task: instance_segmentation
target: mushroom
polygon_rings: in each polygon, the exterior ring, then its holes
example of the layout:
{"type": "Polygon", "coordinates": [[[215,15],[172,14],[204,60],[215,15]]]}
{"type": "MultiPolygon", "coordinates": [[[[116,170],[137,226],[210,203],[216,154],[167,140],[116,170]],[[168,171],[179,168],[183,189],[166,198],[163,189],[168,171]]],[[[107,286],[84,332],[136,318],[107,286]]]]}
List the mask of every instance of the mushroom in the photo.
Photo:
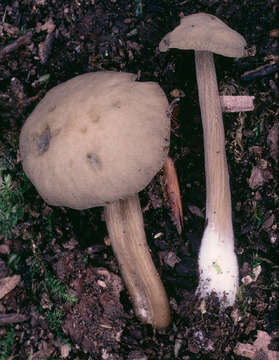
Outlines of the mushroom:
{"type": "Polygon", "coordinates": [[[162,89],[154,82],[137,82],[135,74],[102,71],[78,76],[51,89],[41,101],[25,122],[20,135],[20,150],[23,169],[42,197],[49,205],[64,206],[75,209],[84,209],[100,206],[105,206],[105,218],[111,243],[117,258],[122,276],[132,299],[136,314],[145,323],[150,323],[156,328],[166,328],[170,321],[170,313],[168,299],[163,285],[152,261],[144,230],[143,218],[137,193],[147,185],[163,165],[168,153],[170,126],[167,114],[168,102],[162,89]]]}
{"type": "Polygon", "coordinates": [[[229,57],[242,57],[247,55],[245,39],[239,34],[213,15],[199,13],[182,18],[180,25],[162,39],[159,46],[160,50],[164,52],[170,48],[187,49],[195,50],[196,73],[204,136],[205,169],[206,177],[206,225],[202,239],[199,254],[199,282],[197,293],[203,298],[214,292],[219,297],[222,306],[231,306],[235,301],[238,285],[238,266],[237,259],[234,249],[234,238],[231,209],[231,199],[228,169],[225,150],[225,139],[221,108],[213,56],[212,52],[229,57]]]}

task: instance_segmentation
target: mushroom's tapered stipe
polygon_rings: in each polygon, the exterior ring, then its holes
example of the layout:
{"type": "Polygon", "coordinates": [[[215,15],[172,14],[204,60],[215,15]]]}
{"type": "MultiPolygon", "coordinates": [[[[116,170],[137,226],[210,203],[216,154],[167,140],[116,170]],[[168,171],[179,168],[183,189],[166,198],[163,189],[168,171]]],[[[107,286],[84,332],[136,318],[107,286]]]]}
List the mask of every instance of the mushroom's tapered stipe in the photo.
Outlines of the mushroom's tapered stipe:
{"type": "Polygon", "coordinates": [[[225,139],[221,106],[213,57],[213,53],[231,57],[241,57],[247,55],[245,39],[239,34],[213,15],[203,13],[199,13],[182,18],[180,25],[162,39],[159,47],[161,51],[166,51],[170,48],[187,49],[195,50],[196,75],[198,86],[200,107],[203,127],[206,182],[206,224],[199,253],[199,285],[197,291],[202,298],[215,291],[223,305],[233,305],[238,287],[238,267],[236,255],[234,251],[234,238],[231,209],[231,199],[228,169],[225,148],[225,139]]]}
{"type": "Polygon", "coordinates": [[[168,154],[170,130],[170,122],[167,114],[168,102],[162,89],[154,82],[137,82],[135,74],[104,71],[78,76],[51,89],[37,106],[23,126],[20,137],[20,147],[23,169],[44,200],[51,205],[68,207],[79,210],[99,206],[105,206],[105,217],[112,246],[117,258],[122,276],[129,292],[136,313],[143,322],[151,324],[154,328],[166,328],[170,322],[170,312],[168,300],[165,290],[152,260],[146,239],[138,194],[148,184],[163,165],[168,154]]]}

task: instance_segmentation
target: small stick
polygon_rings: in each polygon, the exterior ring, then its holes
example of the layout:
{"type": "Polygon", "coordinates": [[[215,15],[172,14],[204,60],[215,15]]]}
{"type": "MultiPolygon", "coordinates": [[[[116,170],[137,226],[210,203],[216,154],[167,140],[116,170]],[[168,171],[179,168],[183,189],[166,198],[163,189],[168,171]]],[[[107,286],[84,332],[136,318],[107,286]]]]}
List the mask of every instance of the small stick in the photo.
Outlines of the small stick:
{"type": "Polygon", "coordinates": [[[10,313],[8,314],[0,314],[0,326],[8,325],[8,324],[24,322],[28,320],[28,318],[27,316],[23,314],[14,313],[10,313]]]}
{"type": "Polygon", "coordinates": [[[242,81],[248,81],[253,80],[257,78],[263,77],[275,72],[279,69],[279,63],[274,63],[276,64],[269,64],[261,66],[253,70],[245,72],[241,77],[240,77],[242,81]]]}

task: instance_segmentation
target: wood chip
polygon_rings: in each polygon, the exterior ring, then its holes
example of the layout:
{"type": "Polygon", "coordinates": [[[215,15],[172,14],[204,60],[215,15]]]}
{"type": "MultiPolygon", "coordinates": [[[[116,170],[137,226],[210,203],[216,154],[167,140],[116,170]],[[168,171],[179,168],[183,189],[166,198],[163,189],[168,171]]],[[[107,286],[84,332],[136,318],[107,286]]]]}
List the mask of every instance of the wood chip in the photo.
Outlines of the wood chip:
{"type": "Polygon", "coordinates": [[[228,96],[222,95],[221,97],[220,95],[220,100],[223,113],[224,112],[242,112],[253,111],[254,109],[254,96],[228,96]]]}
{"type": "Polygon", "coordinates": [[[7,294],[13,290],[19,283],[21,279],[20,275],[13,275],[15,276],[7,277],[0,279],[0,299],[1,299],[7,294]]]}

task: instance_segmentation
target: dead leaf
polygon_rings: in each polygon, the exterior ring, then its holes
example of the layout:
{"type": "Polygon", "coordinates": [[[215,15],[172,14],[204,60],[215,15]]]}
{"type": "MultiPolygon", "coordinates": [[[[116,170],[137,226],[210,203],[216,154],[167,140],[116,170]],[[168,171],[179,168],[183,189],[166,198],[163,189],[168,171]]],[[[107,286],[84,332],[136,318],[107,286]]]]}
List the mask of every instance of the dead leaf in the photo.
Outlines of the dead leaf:
{"type": "Polygon", "coordinates": [[[249,186],[253,189],[255,189],[263,185],[264,184],[264,180],[261,168],[253,167],[250,178],[249,177],[248,183],[249,181],[249,186]]]}
{"type": "Polygon", "coordinates": [[[256,282],[262,270],[262,269],[261,265],[259,265],[255,267],[252,272],[252,275],[247,275],[242,278],[241,281],[244,285],[247,285],[253,282],[256,282]]]}
{"type": "Polygon", "coordinates": [[[254,146],[249,147],[248,151],[250,152],[248,153],[256,156],[259,157],[262,155],[263,149],[261,146],[256,145],[254,146]]]}
{"type": "Polygon", "coordinates": [[[197,206],[193,205],[188,205],[188,207],[192,214],[193,214],[201,218],[204,218],[204,214],[202,212],[197,206]]]}
{"type": "Polygon", "coordinates": [[[262,226],[263,229],[265,230],[269,230],[272,226],[275,220],[275,216],[274,214],[270,214],[272,215],[268,217],[264,222],[262,226]]]}
{"type": "Polygon", "coordinates": [[[61,344],[60,349],[61,358],[63,358],[63,359],[68,357],[70,353],[71,349],[71,346],[68,344],[61,344]]]}
{"type": "Polygon", "coordinates": [[[172,212],[173,220],[177,229],[178,233],[181,234],[183,226],[183,212],[179,184],[176,172],[173,161],[168,156],[164,164],[163,169],[165,184],[171,210],[172,212]]]}
{"type": "Polygon", "coordinates": [[[173,89],[170,93],[171,97],[176,98],[180,98],[185,97],[185,92],[184,94],[183,90],[175,88],[176,89],[173,89]]]}
{"type": "Polygon", "coordinates": [[[274,38],[279,38],[279,29],[277,28],[275,28],[271,30],[269,34],[269,37],[274,38]]]}
{"type": "Polygon", "coordinates": [[[19,33],[20,33],[20,29],[19,28],[8,23],[4,22],[3,25],[3,29],[9,36],[10,37],[14,37],[14,38],[18,37],[19,33]]]}
{"type": "Polygon", "coordinates": [[[47,35],[44,41],[39,44],[39,48],[38,53],[42,64],[45,64],[47,61],[50,55],[52,48],[55,32],[54,33],[55,28],[55,24],[54,24],[52,19],[49,19],[41,28],[41,30],[45,30],[47,31],[47,35]]]}
{"type": "Polygon", "coordinates": [[[56,27],[56,26],[51,18],[49,19],[41,26],[41,30],[43,31],[47,31],[47,33],[50,33],[54,31],[56,27]]]}
{"type": "Polygon", "coordinates": [[[3,244],[1,245],[0,246],[0,254],[2,254],[6,255],[10,253],[10,249],[8,245],[4,244],[3,244]]]}
{"type": "Polygon", "coordinates": [[[251,359],[253,359],[255,352],[253,345],[249,344],[239,343],[238,342],[235,348],[234,347],[234,352],[236,355],[245,357],[251,359]]]}
{"type": "Polygon", "coordinates": [[[263,331],[259,330],[257,332],[257,338],[253,344],[241,343],[237,343],[236,347],[234,348],[234,352],[236,355],[245,357],[253,360],[258,359],[277,360],[279,356],[279,352],[269,350],[268,347],[271,341],[271,338],[269,334],[263,331]],[[259,356],[262,355],[261,357],[259,356]]]}
{"type": "Polygon", "coordinates": [[[13,290],[19,283],[21,279],[20,275],[13,275],[15,276],[7,277],[0,279],[0,299],[1,299],[7,294],[13,290]]]}
{"type": "Polygon", "coordinates": [[[54,351],[54,349],[53,345],[43,340],[38,344],[39,351],[38,351],[32,355],[32,360],[45,360],[49,359],[51,355],[54,351]]]}
{"type": "Polygon", "coordinates": [[[178,263],[182,260],[172,251],[168,251],[163,254],[163,258],[165,263],[172,268],[178,263]]]}
{"type": "Polygon", "coordinates": [[[276,122],[269,131],[267,138],[267,142],[269,146],[270,150],[270,155],[275,162],[277,163],[278,161],[278,152],[279,134],[279,123],[277,122],[276,122]]]}

